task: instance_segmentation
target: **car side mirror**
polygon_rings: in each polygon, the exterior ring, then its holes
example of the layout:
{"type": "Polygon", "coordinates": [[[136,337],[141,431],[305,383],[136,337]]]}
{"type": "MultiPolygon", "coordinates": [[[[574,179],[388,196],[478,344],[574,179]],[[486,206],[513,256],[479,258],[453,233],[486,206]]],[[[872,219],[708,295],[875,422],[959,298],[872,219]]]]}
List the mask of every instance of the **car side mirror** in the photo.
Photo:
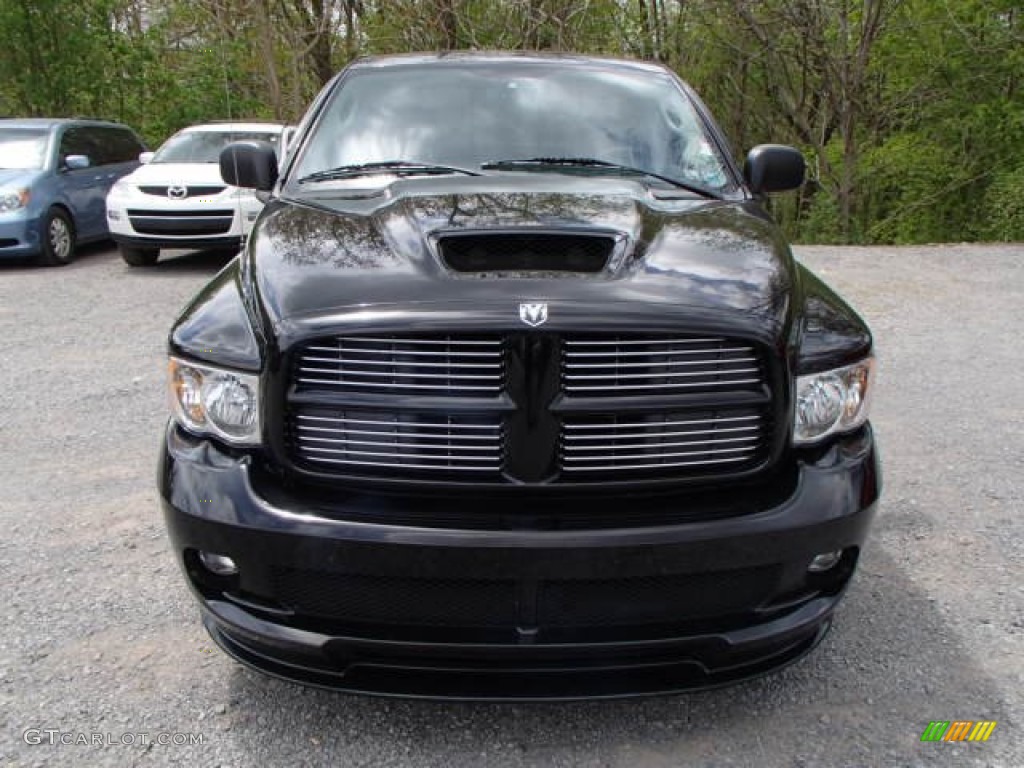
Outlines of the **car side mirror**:
{"type": "Polygon", "coordinates": [[[782,145],[766,144],[753,147],[748,154],[743,167],[743,175],[752,192],[756,194],[787,191],[800,187],[804,183],[806,165],[802,154],[795,148],[782,145]]]}
{"type": "Polygon", "coordinates": [[[138,159],[141,164],[148,164],[153,158],[155,153],[151,151],[146,151],[139,154],[138,159]]]}
{"type": "Polygon", "coordinates": [[[80,170],[90,167],[91,161],[89,156],[73,154],[65,156],[64,163],[65,168],[69,170],[80,170]]]}
{"type": "Polygon", "coordinates": [[[263,191],[271,191],[278,180],[278,162],[273,146],[268,142],[253,140],[231,143],[220,152],[219,163],[222,179],[229,185],[263,191]]]}

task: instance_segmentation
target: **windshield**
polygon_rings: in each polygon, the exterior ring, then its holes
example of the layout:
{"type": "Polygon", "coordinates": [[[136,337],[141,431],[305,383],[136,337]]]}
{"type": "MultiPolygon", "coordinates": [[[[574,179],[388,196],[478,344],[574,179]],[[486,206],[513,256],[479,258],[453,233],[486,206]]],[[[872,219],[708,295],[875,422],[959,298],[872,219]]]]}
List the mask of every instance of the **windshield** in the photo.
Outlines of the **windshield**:
{"type": "Polygon", "coordinates": [[[0,169],[41,169],[45,166],[48,132],[44,130],[18,129],[0,128],[0,169]]]}
{"type": "Polygon", "coordinates": [[[254,140],[266,141],[277,147],[280,136],[280,132],[232,132],[210,131],[186,131],[173,136],[164,143],[154,155],[151,163],[217,163],[222,149],[229,144],[237,141],[254,140]]]}
{"type": "MultiPolygon", "coordinates": [[[[588,158],[647,171],[713,190],[731,189],[731,176],[689,99],[667,74],[605,67],[505,61],[369,68],[350,72],[315,127],[292,176],[295,180],[340,167],[398,160],[476,170],[492,162],[541,158],[588,158]]],[[[544,172],[570,172],[573,166],[541,168],[544,172]]],[[[615,169],[590,167],[588,172],[615,174],[615,169]]]]}

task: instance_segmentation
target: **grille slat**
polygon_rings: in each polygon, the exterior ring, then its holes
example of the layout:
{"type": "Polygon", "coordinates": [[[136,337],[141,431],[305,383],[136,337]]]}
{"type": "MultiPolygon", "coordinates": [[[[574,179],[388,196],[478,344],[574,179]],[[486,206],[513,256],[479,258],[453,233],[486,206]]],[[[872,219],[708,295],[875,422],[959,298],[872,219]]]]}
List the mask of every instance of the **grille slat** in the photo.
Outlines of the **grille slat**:
{"type": "MultiPolygon", "coordinates": [[[[477,363],[447,362],[447,367],[451,369],[500,369],[500,363],[477,363]]],[[[352,360],[350,364],[362,366],[390,366],[394,364],[390,361],[369,359],[367,360],[352,360]]],[[[402,362],[402,367],[424,367],[428,368],[436,366],[436,362],[411,360],[402,362]]],[[[306,355],[303,359],[307,362],[323,362],[334,363],[338,362],[338,358],[324,358],[306,355]]]]}
{"type": "Polygon", "coordinates": [[[453,417],[440,423],[436,414],[425,417],[412,413],[390,415],[364,411],[339,411],[311,413],[300,411],[293,420],[294,447],[300,460],[315,464],[348,465],[354,467],[447,472],[496,473],[500,471],[504,454],[504,436],[499,415],[453,417]]]}
{"type": "MultiPolygon", "coordinates": [[[[437,390],[442,388],[436,385],[408,384],[397,385],[393,382],[369,382],[353,380],[341,381],[301,377],[297,380],[299,384],[314,385],[328,385],[340,387],[351,390],[362,388],[385,388],[394,391],[402,389],[422,391],[423,390],[437,390]]],[[[500,390],[492,386],[477,386],[460,384],[456,389],[464,393],[468,390],[480,392],[492,392],[496,393],[500,390]]],[[[455,392],[456,388],[450,386],[444,388],[446,393],[455,392]]]]}
{"type": "MultiPolygon", "coordinates": [[[[658,448],[668,448],[702,446],[707,446],[708,439],[692,441],[657,441],[658,448]]],[[[729,443],[744,443],[755,442],[759,440],[758,434],[744,437],[715,438],[714,443],[718,445],[729,443]]],[[[650,441],[644,442],[622,443],[616,443],[615,448],[619,450],[634,449],[648,449],[652,446],[650,441]]],[[[575,456],[572,460],[585,460],[575,456]]],[[[594,449],[598,451],[601,447],[599,446],[594,449]]],[[[672,454],[660,454],[664,456],[672,454]]]]}
{"type": "MultiPolygon", "coordinates": [[[[679,432],[675,431],[621,433],[617,434],[617,439],[636,438],[644,438],[648,439],[670,437],[695,437],[701,435],[757,431],[758,427],[735,427],[714,430],[713,432],[700,430],[679,432]]],[[[603,441],[607,439],[606,435],[577,434],[567,429],[566,440],[594,441],[599,440],[603,441]]],[[[575,425],[566,425],[570,427],[575,425]]]]}
{"type": "MultiPolygon", "coordinates": [[[[708,377],[707,373],[703,371],[693,372],[670,372],[656,371],[658,372],[615,374],[616,379],[620,381],[641,380],[649,380],[653,377],[669,379],[676,378],[685,378],[708,377]]],[[[607,374],[568,374],[567,379],[573,381],[590,381],[603,380],[607,379],[607,374]]],[[[727,372],[733,374],[758,372],[758,367],[747,367],[734,369],[730,368],[727,372]]],[[[734,379],[726,382],[719,382],[723,384],[736,383],[734,379]]],[[[653,364],[649,367],[657,367],[661,364],[653,364]]]]}
{"type": "MultiPolygon", "coordinates": [[[[656,454],[652,453],[624,454],[616,452],[614,458],[619,462],[639,460],[687,458],[701,456],[716,456],[722,454],[746,454],[751,452],[754,448],[748,447],[718,448],[709,448],[697,451],[661,451],[656,454]]],[[[563,459],[567,462],[606,462],[609,457],[605,455],[587,456],[566,455],[563,459]]],[[[637,450],[635,445],[616,447],[622,450],[637,450]]],[[[658,448],[669,447],[660,444],[658,448]]]]}
{"type": "MultiPolygon", "coordinates": [[[[370,451],[350,448],[340,449],[313,447],[305,446],[304,450],[311,452],[360,458],[365,457],[384,457],[394,459],[438,460],[447,461],[476,461],[487,458],[476,455],[454,454],[448,451],[443,455],[436,456],[421,452],[403,453],[396,450],[390,451],[370,451]]],[[[443,448],[431,448],[423,450],[443,450],[443,448]]]]}
{"type": "MultiPolygon", "coordinates": [[[[671,420],[659,422],[659,426],[674,426],[704,424],[713,425],[724,423],[743,421],[756,421],[760,417],[756,415],[739,416],[705,419],[671,420]]],[[[607,424],[566,423],[565,428],[570,429],[604,430],[607,424]]],[[[650,426],[650,422],[617,422],[615,427],[645,427],[650,426]]]]}
{"type": "MultiPolygon", "coordinates": [[[[374,371],[348,370],[345,375],[352,376],[373,376],[383,378],[390,378],[441,379],[448,380],[452,378],[452,373],[432,373],[389,371],[374,371]]],[[[459,379],[474,381],[472,380],[493,381],[494,374],[461,374],[457,374],[459,379]]],[[[321,368],[312,368],[304,366],[299,368],[300,373],[306,372],[315,373],[335,373],[337,369],[321,368]]]]}
{"type": "MultiPolygon", "coordinates": [[[[411,443],[379,440],[375,441],[359,440],[348,438],[337,439],[335,438],[307,437],[299,436],[299,443],[312,444],[309,450],[316,450],[321,443],[332,444],[395,448],[414,448],[423,451],[449,451],[449,445],[437,445],[436,446],[413,442],[411,443]]],[[[475,451],[490,452],[494,449],[489,446],[476,446],[462,445],[459,450],[466,451],[475,451]]],[[[348,452],[357,453],[368,453],[360,449],[354,449],[348,452]]],[[[375,455],[395,455],[392,453],[375,455]]]]}
{"type": "MultiPolygon", "coordinates": [[[[303,414],[298,416],[298,419],[303,421],[308,420],[346,423],[355,424],[388,425],[394,426],[396,422],[393,420],[380,420],[358,419],[342,417],[335,417],[313,416],[303,414]]],[[[440,423],[416,422],[417,429],[431,428],[442,429],[449,429],[452,425],[449,423],[440,423]]],[[[493,429],[492,425],[464,424],[459,423],[459,429],[493,429]]]]}
{"type": "MultiPolygon", "coordinates": [[[[708,363],[704,360],[674,360],[662,362],[637,362],[617,363],[616,367],[624,369],[637,368],[664,367],[668,368],[702,366],[708,363]]],[[[576,362],[573,367],[578,370],[595,369],[603,369],[607,368],[607,363],[580,363],[576,362]]],[[[726,362],[733,364],[748,364],[758,362],[757,357],[729,358],[726,362]]],[[[596,355],[602,357],[605,355],[596,355]]]]}
{"type": "Polygon", "coordinates": [[[656,391],[668,393],[689,391],[756,390],[762,385],[763,375],[760,358],[752,346],[717,337],[673,337],[663,338],[640,338],[620,337],[612,339],[573,338],[565,340],[562,355],[562,377],[564,391],[570,395],[628,396],[656,391]]]}
{"type": "Polygon", "coordinates": [[[395,394],[435,395],[449,397],[500,393],[504,383],[504,348],[502,338],[427,338],[365,336],[361,337],[338,337],[330,347],[323,340],[305,347],[298,357],[295,369],[295,382],[299,389],[328,389],[336,392],[385,391],[395,394]]]}
{"type": "Polygon", "coordinates": [[[643,422],[634,414],[620,421],[616,415],[588,414],[567,416],[563,421],[560,440],[560,455],[563,470],[570,474],[599,472],[616,476],[697,467],[719,468],[723,465],[736,465],[755,462],[763,458],[767,419],[759,412],[739,413],[734,408],[700,413],[649,414],[643,422]],[[700,426],[696,429],[680,430],[672,428],[679,425],[700,426]],[[682,418],[687,415],[705,418],[682,418]]]}

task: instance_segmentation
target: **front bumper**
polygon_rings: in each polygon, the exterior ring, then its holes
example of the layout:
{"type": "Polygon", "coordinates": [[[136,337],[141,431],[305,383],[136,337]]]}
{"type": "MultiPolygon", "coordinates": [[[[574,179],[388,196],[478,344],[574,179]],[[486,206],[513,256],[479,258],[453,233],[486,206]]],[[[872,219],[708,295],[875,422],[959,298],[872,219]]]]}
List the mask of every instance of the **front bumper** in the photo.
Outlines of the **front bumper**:
{"type": "Polygon", "coordinates": [[[35,217],[30,218],[25,216],[23,210],[12,213],[0,214],[0,259],[9,258],[22,258],[38,254],[40,249],[39,226],[39,220],[35,217]]]}
{"type": "Polygon", "coordinates": [[[239,247],[251,229],[264,204],[256,199],[226,197],[204,198],[190,198],[179,201],[170,201],[141,194],[127,197],[107,198],[107,221],[111,238],[120,244],[144,248],[173,249],[218,249],[239,247]],[[212,232],[202,230],[190,231],[194,226],[202,227],[203,211],[210,213],[224,213],[230,216],[230,223],[222,231],[212,232]],[[150,229],[139,232],[132,221],[146,221],[150,229]]]}
{"type": "MultiPolygon", "coordinates": [[[[465,699],[565,699],[652,694],[721,685],[773,669],[799,658],[821,640],[851,575],[875,510],[881,484],[871,428],[836,441],[829,449],[799,460],[791,493],[780,502],[747,514],[663,525],[582,530],[473,530],[387,524],[388,512],[427,501],[343,492],[329,511],[280,490],[267,500],[250,457],[233,457],[209,441],[192,438],[171,425],[166,436],[159,475],[164,511],[175,553],[199,601],[205,626],[220,646],[242,662],[283,678],[361,693],[465,699]],[[227,555],[238,565],[238,576],[216,576],[200,565],[198,551],[227,555]],[[839,566],[811,575],[806,569],[815,554],[843,550],[839,566]]],[[[628,522],[630,506],[686,504],[688,496],[591,500],[587,504],[619,504],[628,522]]],[[[531,516],[544,515],[545,500],[529,499],[531,516]]],[[[481,505],[492,502],[459,497],[450,504],[481,505]]]]}

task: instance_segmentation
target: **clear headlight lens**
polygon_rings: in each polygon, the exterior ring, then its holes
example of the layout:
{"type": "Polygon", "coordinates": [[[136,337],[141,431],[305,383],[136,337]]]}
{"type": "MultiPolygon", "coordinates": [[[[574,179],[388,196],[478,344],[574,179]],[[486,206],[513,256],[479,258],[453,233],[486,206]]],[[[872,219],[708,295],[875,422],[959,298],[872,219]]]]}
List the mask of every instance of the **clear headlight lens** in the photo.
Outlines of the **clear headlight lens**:
{"type": "Polygon", "coordinates": [[[798,445],[814,443],[836,433],[851,431],[863,425],[868,417],[875,370],[875,357],[868,357],[858,363],[834,370],[798,377],[796,384],[794,443],[798,445]]]}
{"type": "Polygon", "coordinates": [[[132,185],[122,179],[115,182],[112,186],[108,194],[110,197],[123,197],[129,195],[132,191],[132,185]]]}
{"type": "Polygon", "coordinates": [[[213,435],[235,445],[254,445],[260,443],[259,400],[258,375],[216,368],[203,364],[188,362],[172,357],[169,361],[169,381],[171,405],[176,419],[186,430],[199,435],[213,435]]]}
{"type": "Polygon", "coordinates": [[[26,206],[28,204],[30,196],[28,189],[23,188],[19,189],[0,189],[0,212],[14,211],[26,206]]]}

